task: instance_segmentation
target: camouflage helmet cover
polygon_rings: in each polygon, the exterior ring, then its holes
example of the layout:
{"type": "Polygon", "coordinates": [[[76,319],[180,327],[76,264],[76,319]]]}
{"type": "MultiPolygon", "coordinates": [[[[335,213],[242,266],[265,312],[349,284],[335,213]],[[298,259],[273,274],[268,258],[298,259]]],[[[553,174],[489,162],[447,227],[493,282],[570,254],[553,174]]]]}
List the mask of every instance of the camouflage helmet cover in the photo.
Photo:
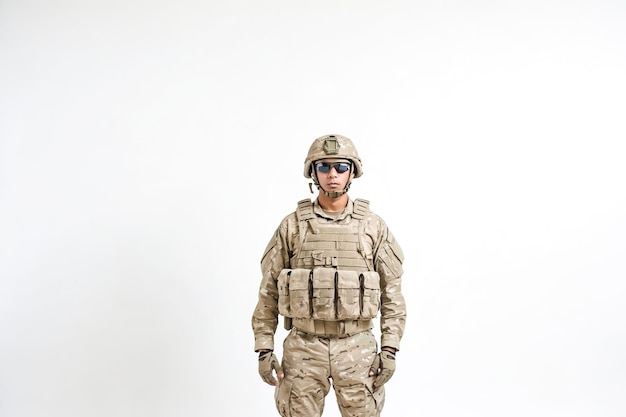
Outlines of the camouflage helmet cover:
{"type": "Polygon", "coordinates": [[[329,158],[342,158],[350,160],[353,164],[354,168],[354,177],[357,178],[362,175],[362,163],[353,142],[349,138],[339,135],[325,135],[314,140],[310,148],[304,164],[304,174],[305,178],[311,178],[311,172],[313,163],[319,160],[329,158]]]}

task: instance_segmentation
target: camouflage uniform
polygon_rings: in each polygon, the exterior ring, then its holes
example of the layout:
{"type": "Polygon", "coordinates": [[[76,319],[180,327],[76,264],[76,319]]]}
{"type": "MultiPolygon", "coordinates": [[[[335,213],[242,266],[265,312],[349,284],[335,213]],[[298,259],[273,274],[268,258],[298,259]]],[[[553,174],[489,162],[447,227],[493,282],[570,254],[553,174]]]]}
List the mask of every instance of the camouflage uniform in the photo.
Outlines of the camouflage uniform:
{"type": "Polygon", "coordinates": [[[285,316],[285,327],[291,330],[284,342],[282,363],[285,376],[275,391],[276,405],[282,417],[320,417],[323,411],[324,400],[330,389],[330,378],[343,417],[368,417],[379,416],[384,404],[384,386],[374,390],[373,379],[368,373],[378,351],[378,345],[372,332],[373,320],[380,313],[381,345],[398,349],[405,327],[406,309],[401,287],[403,253],[382,218],[370,211],[366,200],[350,200],[342,213],[334,218],[326,214],[316,199],[313,203],[307,199],[299,202],[297,210],[283,219],[263,254],[261,265],[263,275],[257,304],[252,319],[256,351],[274,350],[274,338],[279,314],[285,316]]]}

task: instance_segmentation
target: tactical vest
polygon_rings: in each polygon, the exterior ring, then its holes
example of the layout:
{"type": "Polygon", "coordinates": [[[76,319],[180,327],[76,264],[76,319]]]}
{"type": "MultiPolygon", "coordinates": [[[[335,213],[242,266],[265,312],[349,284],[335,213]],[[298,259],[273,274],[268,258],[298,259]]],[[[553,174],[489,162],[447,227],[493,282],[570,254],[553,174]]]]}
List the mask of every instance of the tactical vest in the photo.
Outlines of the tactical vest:
{"type": "Polygon", "coordinates": [[[288,318],[299,319],[298,323],[312,327],[314,322],[354,321],[353,326],[360,328],[370,326],[369,321],[377,315],[380,305],[380,277],[373,267],[373,255],[367,251],[363,241],[365,237],[365,219],[369,211],[369,203],[365,200],[357,199],[354,203],[353,215],[339,222],[321,222],[315,214],[310,200],[300,200],[296,213],[299,224],[300,241],[291,260],[291,268],[282,270],[278,278],[279,313],[288,318]]]}
{"type": "Polygon", "coordinates": [[[365,234],[365,218],[369,212],[369,201],[356,198],[352,216],[340,222],[320,222],[313,211],[313,205],[309,199],[299,201],[296,213],[299,223],[300,245],[291,261],[291,268],[300,268],[311,269],[319,267],[331,267],[362,272],[374,269],[372,261],[373,255],[367,254],[363,242],[365,234]]]}

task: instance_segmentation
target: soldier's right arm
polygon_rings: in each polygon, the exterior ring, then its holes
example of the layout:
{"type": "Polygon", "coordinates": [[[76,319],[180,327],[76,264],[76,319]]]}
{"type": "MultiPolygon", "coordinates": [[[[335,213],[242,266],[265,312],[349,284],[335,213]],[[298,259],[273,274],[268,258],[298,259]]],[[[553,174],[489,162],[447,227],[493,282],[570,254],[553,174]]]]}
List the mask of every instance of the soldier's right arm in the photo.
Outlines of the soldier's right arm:
{"type": "Polygon", "coordinates": [[[288,267],[288,257],[284,235],[285,230],[282,225],[276,231],[265,249],[261,262],[262,278],[258,295],[258,301],[252,317],[252,325],[255,341],[254,349],[257,351],[267,349],[274,350],[274,336],[278,322],[278,296],[277,279],[282,269],[288,267]]]}

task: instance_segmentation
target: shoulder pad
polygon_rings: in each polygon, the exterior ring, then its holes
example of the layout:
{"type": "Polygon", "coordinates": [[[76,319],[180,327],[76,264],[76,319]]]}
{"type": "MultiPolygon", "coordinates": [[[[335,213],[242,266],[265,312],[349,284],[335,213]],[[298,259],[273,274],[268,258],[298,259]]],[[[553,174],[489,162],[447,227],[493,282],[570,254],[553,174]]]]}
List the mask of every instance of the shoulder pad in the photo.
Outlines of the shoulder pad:
{"type": "Polygon", "coordinates": [[[310,199],[304,199],[298,202],[298,207],[296,212],[298,220],[302,221],[303,220],[307,220],[315,218],[315,214],[313,212],[313,207],[312,203],[310,199]]]}
{"type": "Polygon", "coordinates": [[[364,219],[369,213],[370,212],[369,207],[369,201],[367,200],[358,198],[354,202],[353,212],[352,217],[356,218],[357,219],[364,219]]]}

